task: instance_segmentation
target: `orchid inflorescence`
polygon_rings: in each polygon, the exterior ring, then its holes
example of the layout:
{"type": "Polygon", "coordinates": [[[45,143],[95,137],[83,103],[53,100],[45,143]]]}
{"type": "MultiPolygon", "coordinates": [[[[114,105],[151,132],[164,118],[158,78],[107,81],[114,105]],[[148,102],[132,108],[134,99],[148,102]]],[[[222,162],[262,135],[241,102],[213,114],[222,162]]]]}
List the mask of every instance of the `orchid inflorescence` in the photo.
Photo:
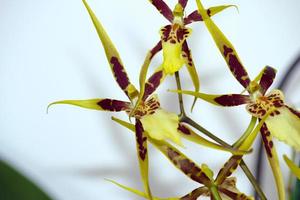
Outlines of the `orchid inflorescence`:
{"type": "MultiPolygon", "coordinates": [[[[129,101],[118,100],[106,98],[97,98],[85,100],[65,100],[53,102],[49,106],[56,104],[69,104],[85,108],[104,111],[117,112],[124,111],[129,117],[129,121],[125,121],[112,116],[112,120],[135,133],[137,154],[144,191],[140,191],[110,180],[113,183],[146,199],[164,200],[195,200],[201,196],[207,196],[213,199],[238,199],[242,200],[254,198],[239,191],[236,186],[236,178],[231,176],[235,169],[240,165],[262,200],[266,198],[244,161],[243,156],[251,152],[253,143],[260,131],[266,152],[276,183],[279,200],[286,200],[285,188],[274,143],[273,137],[289,145],[296,150],[300,151],[300,112],[285,103],[283,92],[277,89],[267,92],[275,77],[277,70],[267,65],[255,79],[251,80],[234,47],[210,17],[234,5],[222,5],[205,9],[200,0],[196,0],[197,9],[185,17],[185,10],[188,0],[179,0],[172,11],[163,0],[150,0],[151,4],[171,23],[160,29],[160,40],[147,54],[140,70],[139,81],[139,91],[130,81],[118,52],[103,26],[85,0],[82,0],[95,27],[104,49],[109,65],[117,83],[127,96],[129,101]],[[186,25],[199,21],[204,22],[214,41],[232,73],[237,80],[245,89],[241,94],[209,94],[200,92],[200,82],[187,40],[192,31],[186,25]],[[252,117],[249,125],[239,139],[232,145],[228,144],[205,129],[187,116],[183,105],[182,94],[195,96],[192,109],[198,98],[218,106],[229,107],[245,104],[248,112],[252,117]],[[148,142],[152,143],[159,151],[165,155],[172,164],[189,178],[201,185],[182,197],[160,198],[152,195],[148,174],[148,151],[147,146],[148,142]],[[206,164],[198,165],[179,150],[183,145],[181,138],[186,139],[206,147],[228,152],[232,155],[221,168],[216,176],[206,164]],[[178,89],[170,91],[178,93],[180,108],[180,115],[162,108],[155,92],[167,75],[174,75],[178,89]],[[185,64],[194,87],[193,91],[182,90],[180,80],[179,71],[185,64]],[[149,65],[153,57],[162,50],[163,60],[152,75],[147,79],[149,65]],[[207,140],[196,132],[192,128],[196,129],[215,141],[207,140]]],[[[300,179],[300,169],[284,154],[284,159],[294,174],[300,179]]]]}

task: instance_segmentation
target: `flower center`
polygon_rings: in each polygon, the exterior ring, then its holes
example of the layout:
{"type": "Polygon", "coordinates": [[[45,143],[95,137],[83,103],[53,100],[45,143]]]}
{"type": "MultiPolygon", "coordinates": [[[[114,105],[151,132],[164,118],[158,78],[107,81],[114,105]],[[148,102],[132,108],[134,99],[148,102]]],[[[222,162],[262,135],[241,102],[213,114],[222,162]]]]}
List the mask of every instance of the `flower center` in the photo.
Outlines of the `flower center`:
{"type": "Polygon", "coordinates": [[[158,100],[157,95],[153,95],[144,102],[141,103],[138,107],[134,113],[134,117],[138,119],[142,119],[140,118],[146,115],[150,115],[154,114],[156,110],[160,107],[160,104],[158,100]]]}
{"type": "MultiPolygon", "coordinates": [[[[266,96],[261,95],[256,95],[256,98],[253,97],[253,102],[247,105],[247,109],[252,115],[256,117],[261,118],[271,109],[274,109],[274,112],[271,113],[270,116],[274,116],[280,114],[280,113],[277,108],[284,106],[284,98],[281,91],[279,90],[274,90],[266,96]]],[[[256,93],[252,94],[254,95],[256,93]]]]}

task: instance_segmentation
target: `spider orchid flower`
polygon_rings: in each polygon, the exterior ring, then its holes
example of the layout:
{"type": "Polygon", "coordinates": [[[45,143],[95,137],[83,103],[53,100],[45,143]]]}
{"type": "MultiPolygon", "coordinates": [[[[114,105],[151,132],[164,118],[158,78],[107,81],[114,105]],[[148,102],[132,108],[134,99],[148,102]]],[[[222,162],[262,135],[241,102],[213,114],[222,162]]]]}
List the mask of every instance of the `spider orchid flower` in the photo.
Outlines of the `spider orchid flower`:
{"type": "Polygon", "coordinates": [[[261,134],[265,148],[276,182],[279,195],[279,199],[285,199],[285,194],[282,176],[279,165],[276,150],[272,138],[273,136],[291,146],[299,151],[300,147],[300,113],[286,104],[284,100],[284,95],[279,89],[275,89],[268,93],[266,93],[267,89],[271,86],[276,73],[275,69],[270,67],[265,67],[261,75],[259,84],[255,82],[251,82],[247,90],[251,93],[248,95],[236,94],[214,95],[201,93],[197,93],[192,91],[178,91],[178,92],[195,96],[211,103],[215,105],[227,107],[230,106],[236,106],[246,104],[246,109],[252,116],[261,120],[271,110],[270,116],[265,121],[261,128],[261,134]]]}
{"type": "MultiPolygon", "coordinates": [[[[170,23],[160,29],[160,33],[161,39],[149,53],[145,60],[144,65],[140,73],[140,94],[135,108],[137,108],[141,101],[145,99],[155,91],[167,75],[172,75],[180,70],[185,65],[189,73],[193,83],[195,91],[199,91],[200,84],[196,69],[193,61],[191,51],[186,40],[190,35],[192,31],[191,29],[185,26],[191,23],[198,21],[202,21],[202,17],[196,10],[184,18],[184,11],[188,0],[179,0],[173,11],[168,6],[163,0],[149,0],[157,9],[170,23]],[[152,58],[162,49],[163,55],[163,61],[161,64],[150,77],[148,81],[146,82],[147,71],[152,58]],[[152,83],[155,79],[155,84],[152,83]]],[[[221,6],[211,7],[206,11],[209,16],[212,16],[233,5],[223,5],[221,6]]],[[[196,98],[195,99],[193,105],[195,104],[196,98]]]]}
{"type": "MultiPolygon", "coordinates": [[[[188,177],[194,181],[203,185],[205,185],[194,190],[188,194],[182,197],[175,197],[165,198],[153,197],[154,200],[194,200],[201,196],[211,196],[211,198],[220,195],[220,198],[228,200],[230,199],[247,200],[252,200],[253,198],[247,196],[239,191],[236,187],[236,178],[227,178],[221,183],[217,185],[214,182],[213,177],[213,173],[205,163],[199,166],[173,146],[165,141],[159,141],[149,138],[149,141],[160,151],[165,155],[174,166],[188,177]]],[[[121,184],[112,180],[107,180],[124,189],[134,193],[146,199],[150,198],[146,193],[129,187],[121,184]]],[[[136,131],[136,127],[134,125],[119,119],[113,117],[113,120],[125,127],[129,129],[133,132],[136,131]]],[[[255,131],[249,135],[255,135],[258,133],[259,127],[255,131]]]]}
{"type": "MultiPolygon", "coordinates": [[[[231,148],[225,148],[209,141],[193,132],[191,129],[184,124],[179,122],[178,116],[165,110],[160,107],[160,104],[156,95],[152,95],[143,101],[134,112],[133,115],[135,119],[135,127],[137,150],[139,160],[140,170],[143,181],[144,187],[150,199],[152,199],[152,197],[149,185],[148,174],[148,164],[147,143],[147,139],[151,139],[157,141],[162,141],[169,139],[178,145],[182,145],[181,141],[181,137],[185,138],[196,143],[220,150],[228,151],[234,154],[244,154],[244,151],[238,151],[231,148]]],[[[121,59],[117,50],[102,25],[93,12],[85,0],[82,0],[92,20],[105,51],[106,57],[111,68],[113,74],[117,83],[130,100],[128,102],[119,100],[104,98],[99,98],[84,100],[69,100],[57,101],[49,104],[48,108],[55,104],[68,104],[90,109],[105,111],[116,112],[124,111],[128,114],[132,112],[136,98],[139,93],[129,79],[121,59]]]]}

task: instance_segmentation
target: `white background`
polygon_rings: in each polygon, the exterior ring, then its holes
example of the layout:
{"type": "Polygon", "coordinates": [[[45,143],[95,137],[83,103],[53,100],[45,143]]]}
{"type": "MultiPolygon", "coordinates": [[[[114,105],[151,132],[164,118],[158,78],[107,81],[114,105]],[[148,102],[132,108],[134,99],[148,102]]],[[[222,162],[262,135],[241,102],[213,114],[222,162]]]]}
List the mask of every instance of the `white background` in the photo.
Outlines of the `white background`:
{"type": "MultiPolygon", "coordinates": [[[[106,182],[103,178],[110,178],[135,188],[142,189],[138,168],[133,134],[117,125],[109,119],[112,115],[128,119],[124,113],[116,114],[86,110],[69,106],[54,106],[46,115],[46,107],[52,101],[64,99],[83,99],[99,97],[106,97],[125,100],[126,98],[113,79],[103,50],[87,12],[80,0],[0,0],[0,157],[16,166],[42,186],[57,200],[81,200],[110,199],[119,200],[139,198],[106,182]]],[[[235,4],[239,6],[239,12],[233,8],[228,9],[214,17],[215,21],[234,44],[251,77],[255,77],[266,64],[278,68],[278,78],[283,75],[287,67],[300,51],[300,19],[299,15],[300,0],[256,0],[248,1],[212,0],[203,2],[206,7],[223,4],[235,4]]],[[[147,0],[132,0],[128,1],[114,0],[89,0],[89,4],[101,21],[117,47],[133,83],[138,86],[138,73],[146,52],[159,40],[158,29],[168,23],[147,0]]],[[[231,75],[202,22],[189,26],[194,29],[189,41],[201,80],[201,88],[204,93],[228,93],[239,92],[243,89],[231,75]]],[[[199,100],[192,116],[204,126],[228,142],[233,143],[246,127],[250,117],[243,107],[225,109],[213,106],[199,100]]],[[[150,163],[151,185],[156,196],[167,197],[184,195],[199,185],[189,180],[177,170],[155,149],[150,145],[150,163]]],[[[231,155],[184,142],[188,148],[182,150],[199,163],[206,163],[216,172],[231,155]]],[[[162,106],[177,113],[176,95],[165,91],[170,88],[175,88],[174,79],[170,76],[159,89],[162,106]]],[[[268,164],[265,164],[263,188],[270,199],[276,199],[275,188],[268,164]]],[[[239,169],[236,173],[239,188],[246,193],[251,193],[252,189],[248,181],[239,169]]],[[[191,82],[185,69],[182,70],[184,88],[192,89],[191,82]]],[[[280,158],[283,153],[289,153],[289,149],[282,143],[277,143],[280,158]]],[[[255,160],[254,154],[246,157],[246,161],[253,171],[255,160]]],[[[187,8],[187,14],[196,9],[195,1],[189,1],[187,8]]],[[[159,65],[161,60],[161,55],[154,58],[151,69],[159,65]]],[[[185,97],[186,108],[188,111],[192,101],[192,97],[185,97]]],[[[289,96],[293,103],[299,102],[299,96],[289,96]]],[[[166,1],[172,9],[176,0],[166,1]]],[[[282,168],[286,175],[287,169],[282,162],[282,168]]],[[[295,91],[288,94],[295,95],[295,91]]]]}

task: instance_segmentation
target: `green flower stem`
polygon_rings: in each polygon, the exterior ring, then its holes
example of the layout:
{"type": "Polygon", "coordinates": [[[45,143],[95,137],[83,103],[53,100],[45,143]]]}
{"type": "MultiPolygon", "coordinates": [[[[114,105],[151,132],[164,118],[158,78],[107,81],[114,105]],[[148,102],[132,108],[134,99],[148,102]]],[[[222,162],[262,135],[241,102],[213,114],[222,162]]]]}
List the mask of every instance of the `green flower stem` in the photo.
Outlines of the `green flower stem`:
{"type": "Polygon", "coordinates": [[[210,187],[211,195],[212,195],[214,200],[222,200],[221,196],[220,195],[216,186],[217,185],[213,185],[210,187]]]}
{"type": "MultiPolygon", "coordinates": [[[[179,103],[180,112],[179,117],[181,117],[186,116],[186,115],[183,102],[183,98],[181,93],[178,93],[178,97],[179,103]]],[[[175,71],[175,78],[178,91],[179,90],[181,90],[181,83],[180,78],[178,70],[176,73],[175,71]]]]}
{"type": "Polygon", "coordinates": [[[256,117],[252,117],[250,122],[246,130],[242,136],[233,144],[233,148],[239,148],[241,145],[248,137],[252,132],[255,127],[257,119],[256,117]]]}

